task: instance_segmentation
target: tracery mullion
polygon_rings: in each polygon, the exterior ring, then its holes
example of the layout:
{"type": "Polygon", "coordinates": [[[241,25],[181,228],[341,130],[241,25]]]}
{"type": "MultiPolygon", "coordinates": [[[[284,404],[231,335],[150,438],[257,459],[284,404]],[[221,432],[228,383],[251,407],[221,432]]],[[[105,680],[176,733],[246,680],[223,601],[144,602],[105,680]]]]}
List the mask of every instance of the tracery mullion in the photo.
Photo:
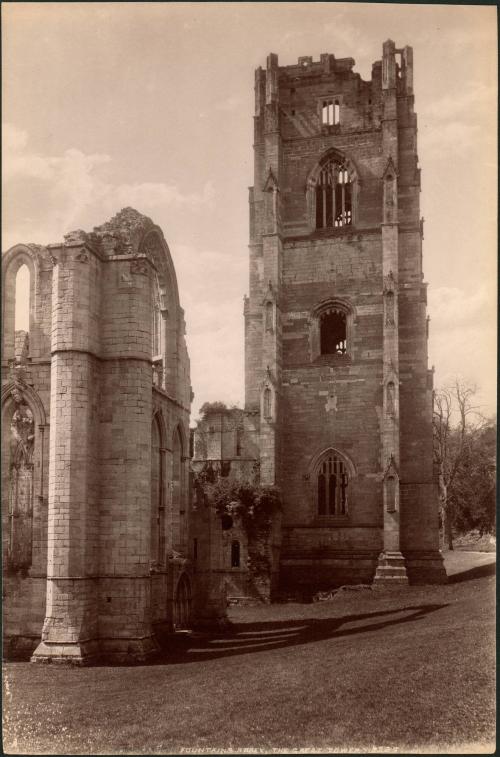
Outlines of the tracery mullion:
{"type": "Polygon", "coordinates": [[[342,207],[342,214],[341,219],[342,217],[341,225],[346,225],[345,204],[345,170],[343,166],[341,169],[341,185],[342,207]]]}
{"type": "Polygon", "coordinates": [[[332,182],[332,227],[336,226],[335,225],[336,209],[335,185],[336,187],[337,175],[336,166],[332,164],[331,168],[332,182]]]}
{"type": "Polygon", "coordinates": [[[323,222],[322,224],[323,228],[326,228],[326,219],[327,215],[326,208],[326,197],[327,175],[327,171],[323,169],[321,182],[322,188],[322,208],[323,222]]]}

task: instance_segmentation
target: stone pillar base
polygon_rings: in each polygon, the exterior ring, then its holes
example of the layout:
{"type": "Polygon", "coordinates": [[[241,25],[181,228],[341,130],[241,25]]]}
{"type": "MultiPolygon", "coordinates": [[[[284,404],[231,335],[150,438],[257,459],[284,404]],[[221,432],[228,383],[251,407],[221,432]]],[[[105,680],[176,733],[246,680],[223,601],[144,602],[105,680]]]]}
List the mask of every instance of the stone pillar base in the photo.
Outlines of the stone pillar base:
{"type": "Polygon", "coordinates": [[[157,640],[152,636],[147,636],[142,638],[124,638],[104,639],[100,641],[100,654],[99,656],[101,661],[119,665],[130,665],[141,664],[148,661],[160,653],[160,646],[157,640]]]}
{"type": "Polygon", "coordinates": [[[443,557],[440,551],[436,550],[405,551],[404,555],[408,576],[411,584],[446,584],[448,580],[443,561],[443,557]]]}
{"type": "Polygon", "coordinates": [[[398,584],[408,585],[408,578],[405,564],[405,560],[401,552],[391,552],[387,551],[381,553],[378,560],[377,568],[374,579],[374,583],[380,583],[385,582],[389,585],[398,584]]]}
{"type": "Polygon", "coordinates": [[[53,642],[41,641],[31,657],[31,662],[40,663],[55,663],[85,666],[97,662],[99,656],[98,651],[98,643],[95,640],[83,642],[53,642]]]}
{"type": "Polygon", "coordinates": [[[151,637],[132,639],[108,639],[78,643],[64,643],[41,641],[31,658],[31,662],[38,663],[53,663],[86,666],[102,662],[108,662],[114,664],[126,664],[131,665],[144,663],[159,653],[160,647],[155,638],[151,637]]]}

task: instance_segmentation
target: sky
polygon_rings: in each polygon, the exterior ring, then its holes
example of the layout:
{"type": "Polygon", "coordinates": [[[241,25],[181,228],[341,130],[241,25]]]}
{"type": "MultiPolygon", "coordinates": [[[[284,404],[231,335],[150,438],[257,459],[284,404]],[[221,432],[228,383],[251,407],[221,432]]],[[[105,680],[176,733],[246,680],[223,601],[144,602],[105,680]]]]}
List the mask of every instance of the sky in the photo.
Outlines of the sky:
{"type": "Polygon", "coordinates": [[[134,207],[162,227],[177,271],[181,303],[185,311],[194,400],[193,419],[203,402],[217,400],[243,405],[244,388],[243,296],[248,290],[248,188],[253,182],[254,69],[265,64],[268,53],[278,53],[280,65],[294,64],[299,56],[312,55],[316,61],[323,52],[356,59],[355,70],[369,80],[372,63],[381,58],[383,41],[391,37],[399,48],[407,44],[414,47],[415,106],[418,117],[418,152],[422,175],[421,212],[425,219],[424,272],[429,285],[429,367],[435,365],[435,386],[442,386],[458,376],[479,387],[478,399],[487,415],[496,409],[496,328],[497,86],[496,7],[483,6],[314,2],[284,3],[2,3],[3,218],[2,251],[18,243],[54,243],[72,229],[92,230],[127,205],[134,207]]]}

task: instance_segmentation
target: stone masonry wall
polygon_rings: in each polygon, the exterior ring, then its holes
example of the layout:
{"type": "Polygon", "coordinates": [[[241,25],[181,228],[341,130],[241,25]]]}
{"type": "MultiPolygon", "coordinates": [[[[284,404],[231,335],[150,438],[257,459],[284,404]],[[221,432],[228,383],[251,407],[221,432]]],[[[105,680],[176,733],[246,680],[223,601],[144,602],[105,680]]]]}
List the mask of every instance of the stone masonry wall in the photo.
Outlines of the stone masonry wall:
{"type": "MultiPolygon", "coordinates": [[[[384,43],[382,60],[374,63],[370,82],[353,72],[354,59],[323,54],[318,63],[305,56],[295,65],[280,67],[276,54],[268,56],[266,68],[255,71],[255,182],[250,191],[250,290],[245,306],[246,371],[246,409],[261,410],[261,429],[265,385],[272,384],[275,403],[271,437],[275,480],[282,488],[284,500],[280,577],[283,590],[297,586],[322,587],[373,579],[380,552],[384,552],[384,575],[400,575],[388,562],[402,549],[410,580],[444,580],[437,539],[437,504],[432,479],[431,384],[427,367],[426,292],[422,271],[422,238],[419,211],[420,174],[418,164],[413,89],[413,58],[411,47],[398,49],[391,40],[384,43]],[[321,167],[330,155],[345,165],[350,177],[353,207],[351,224],[316,229],[316,185],[321,167]],[[347,512],[326,518],[318,515],[317,464],[329,448],[342,458],[349,472],[347,512]],[[343,355],[319,354],[319,321],[322,306],[337,302],[347,315],[347,352],[343,355]],[[277,308],[272,341],[268,335],[266,302],[272,299],[277,308]],[[340,121],[325,123],[323,105],[336,102],[340,121]],[[386,491],[386,476],[396,483],[394,513],[386,491]],[[396,304],[396,314],[389,314],[388,290],[396,304]],[[386,399],[390,381],[393,400],[386,399]]],[[[266,436],[261,442],[261,454],[269,443],[266,436]]]]}
{"type": "MultiPolygon", "coordinates": [[[[18,246],[6,253],[3,260],[6,297],[4,331],[5,361],[2,366],[2,411],[9,434],[17,434],[21,416],[36,427],[29,449],[33,449],[33,510],[22,517],[32,519],[32,564],[27,573],[14,572],[5,584],[7,621],[3,630],[10,644],[29,653],[42,637],[32,659],[87,663],[103,657],[114,661],[142,660],[157,649],[156,631],[172,630],[179,615],[178,583],[182,580],[182,617],[189,623],[190,561],[187,553],[189,540],[189,406],[192,398],[183,313],[180,306],[173,264],[161,231],[133,209],[126,209],[90,234],[80,231],[66,235],[64,243],[45,248],[18,246]],[[12,294],[17,270],[24,261],[29,265],[32,286],[29,351],[17,359],[14,354],[12,294]],[[153,381],[152,328],[155,302],[160,302],[161,332],[161,370],[153,381]],[[152,423],[158,423],[162,437],[154,452],[161,457],[161,481],[155,500],[152,496],[152,423]]],[[[10,442],[2,460],[2,474],[8,492],[15,475],[13,463],[24,449],[10,442]]],[[[21,507],[20,493],[2,498],[2,519],[11,540],[11,507],[21,507]]]]}

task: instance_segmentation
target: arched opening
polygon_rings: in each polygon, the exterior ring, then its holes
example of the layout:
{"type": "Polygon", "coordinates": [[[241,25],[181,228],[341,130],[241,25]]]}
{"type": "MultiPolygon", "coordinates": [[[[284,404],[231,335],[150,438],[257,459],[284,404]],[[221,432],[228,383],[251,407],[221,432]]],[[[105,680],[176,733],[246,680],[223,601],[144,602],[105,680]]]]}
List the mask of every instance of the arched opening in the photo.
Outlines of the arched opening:
{"type": "Polygon", "coordinates": [[[316,228],[339,228],[352,224],[352,183],[345,164],[332,157],[321,167],[316,185],[316,228]]]}
{"type": "Polygon", "coordinates": [[[158,279],[155,275],[153,282],[153,290],[151,316],[151,344],[153,371],[153,384],[160,388],[164,388],[165,363],[165,350],[164,346],[165,338],[162,313],[160,288],[158,279]]]}
{"type": "Polygon", "coordinates": [[[344,355],[347,350],[347,321],[345,312],[335,309],[324,312],[321,316],[320,323],[320,351],[322,355],[333,354],[344,355]]]}
{"type": "Polygon", "coordinates": [[[27,570],[32,564],[33,530],[34,466],[33,459],[35,436],[35,425],[33,413],[29,406],[21,398],[6,405],[3,415],[2,444],[2,520],[4,569],[12,571],[27,570]]]}
{"type": "Polygon", "coordinates": [[[186,519],[185,504],[183,494],[183,465],[182,461],[183,455],[183,447],[182,438],[178,426],[174,432],[173,438],[172,455],[172,510],[174,521],[178,523],[178,535],[177,548],[182,551],[185,547],[186,529],[186,519]]]}
{"type": "Polygon", "coordinates": [[[2,347],[4,360],[9,360],[15,357],[19,361],[33,353],[33,335],[32,331],[33,327],[35,309],[36,277],[36,266],[33,252],[27,247],[23,245],[17,245],[2,256],[2,347]]]}
{"type": "Polygon", "coordinates": [[[29,355],[30,347],[30,318],[31,276],[27,263],[22,263],[15,274],[14,305],[14,331],[13,335],[14,351],[14,356],[16,360],[21,361],[29,355]]]}
{"type": "Polygon", "coordinates": [[[335,126],[336,125],[340,124],[340,104],[338,100],[335,100],[334,107],[334,118],[333,122],[335,126]]]}
{"type": "Polygon", "coordinates": [[[186,574],[183,574],[179,580],[175,594],[174,601],[174,616],[173,621],[175,630],[189,630],[191,623],[191,589],[190,582],[186,574]]]}
{"type": "Polygon", "coordinates": [[[237,539],[231,542],[231,568],[240,568],[240,543],[237,539]]]}
{"type": "Polygon", "coordinates": [[[348,510],[348,494],[349,477],[346,464],[336,452],[330,450],[321,460],[316,469],[317,505],[317,514],[321,517],[346,515],[348,510]]]}
{"type": "Polygon", "coordinates": [[[29,333],[30,322],[29,324],[30,304],[30,274],[27,264],[22,264],[18,270],[16,275],[15,294],[15,332],[22,330],[29,333]]]}

